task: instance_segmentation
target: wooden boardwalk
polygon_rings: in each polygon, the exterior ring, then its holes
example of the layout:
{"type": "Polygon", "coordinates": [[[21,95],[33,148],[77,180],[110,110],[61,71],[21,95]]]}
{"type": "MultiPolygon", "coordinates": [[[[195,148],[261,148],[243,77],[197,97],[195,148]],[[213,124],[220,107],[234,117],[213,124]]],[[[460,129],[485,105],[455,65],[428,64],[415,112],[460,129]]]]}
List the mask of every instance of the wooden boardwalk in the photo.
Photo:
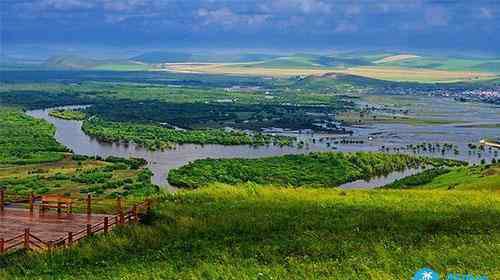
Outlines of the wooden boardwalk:
{"type": "Polygon", "coordinates": [[[86,214],[75,214],[70,211],[63,213],[60,208],[61,201],[57,199],[57,211],[51,211],[47,210],[39,211],[44,208],[37,204],[37,208],[33,202],[36,198],[33,194],[29,200],[29,209],[21,208],[7,207],[4,203],[4,196],[0,190],[0,254],[4,254],[18,249],[45,250],[50,250],[59,247],[67,247],[89,236],[101,233],[105,234],[117,226],[122,225],[138,223],[141,219],[141,215],[146,215],[150,212],[151,200],[147,199],[142,203],[136,204],[129,210],[123,210],[121,197],[117,198],[118,209],[118,213],[113,215],[91,214],[91,201],[89,196],[86,203],[87,209],[86,214]]]}
{"type": "Polygon", "coordinates": [[[58,213],[54,211],[49,211],[39,212],[37,209],[31,212],[27,209],[23,209],[6,207],[4,211],[0,211],[0,238],[9,239],[23,233],[26,228],[30,229],[31,233],[35,235],[42,240],[47,242],[66,237],[69,232],[78,232],[85,229],[88,224],[94,225],[103,222],[105,217],[111,218],[113,215],[104,215],[94,214],[90,215],[84,214],[74,214],[58,213]]]}

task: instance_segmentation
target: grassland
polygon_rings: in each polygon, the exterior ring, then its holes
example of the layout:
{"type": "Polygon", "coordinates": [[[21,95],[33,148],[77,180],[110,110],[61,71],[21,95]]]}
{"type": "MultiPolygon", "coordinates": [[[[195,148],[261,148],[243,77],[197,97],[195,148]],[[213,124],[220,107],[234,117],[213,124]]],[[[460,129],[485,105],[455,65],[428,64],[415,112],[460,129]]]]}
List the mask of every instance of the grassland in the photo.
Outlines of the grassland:
{"type": "Polygon", "coordinates": [[[331,73],[345,74],[377,79],[383,80],[403,82],[422,82],[426,83],[447,82],[472,81],[497,78],[497,75],[486,72],[464,71],[453,71],[418,68],[388,67],[363,66],[347,68],[348,69],[324,68],[313,69],[309,68],[289,68],[285,67],[281,68],[272,67],[270,68],[247,65],[207,64],[177,64],[175,65],[168,65],[166,69],[177,72],[184,73],[204,73],[215,74],[238,75],[264,76],[279,77],[318,75],[323,75],[331,73]]]}
{"type": "Polygon", "coordinates": [[[460,190],[493,190],[500,191],[500,164],[493,164],[495,165],[468,167],[463,167],[455,169],[448,173],[437,177],[430,182],[419,187],[429,189],[446,189],[450,188],[460,190]]]}
{"type": "MultiPolygon", "coordinates": [[[[158,196],[154,215],[148,218],[145,224],[120,229],[107,236],[96,236],[71,248],[45,253],[22,252],[0,257],[0,279],[303,279],[409,279],[416,270],[426,266],[441,272],[470,273],[487,276],[491,279],[500,278],[500,260],[491,256],[500,255],[500,194],[498,190],[498,167],[455,168],[449,173],[435,175],[420,188],[409,190],[348,191],[330,188],[340,183],[417,164],[418,160],[387,155],[359,156],[288,157],[285,161],[281,159],[246,161],[200,161],[185,167],[186,172],[176,179],[196,189],[158,196]],[[229,182],[235,186],[224,185],[215,181],[229,182]],[[264,184],[244,183],[246,180],[264,184]]],[[[54,145],[53,128],[26,116],[19,110],[1,108],[0,151],[16,151],[0,167],[0,184],[16,195],[23,196],[30,192],[66,194],[80,201],[86,193],[93,193],[98,202],[95,209],[108,212],[117,195],[126,196],[129,203],[150,195],[158,195],[158,189],[149,183],[151,173],[141,168],[132,168],[128,162],[71,156],[58,150],[53,153],[58,158],[16,166],[19,155],[43,152],[54,145]],[[35,142],[30,136],[45,131],[35,142]],[[9,145],[5,137],[23,145],[9,145]],[[30,130],[27,123],[35,125],[36,131],[30,130]],[[27,143],[29,149],[18,149],[27,143]]],[[[155,117],[168,108],[181,106],[175,100],[190,100],[196,104],[217,101],[217,94],[234,94],[220,89],[194,88],[182,89],[153,84],[127,84],[98,82],[88,83],[9,85],[0,89],[0,96],[8,94],[11,101],[37,107],[62,101],[69,102],[93,101],[94,107],[104,116],[126,117],[130,121],[146,112],[155,117]],[[23,87],[37,92],[16,91],[23,87]],[[32,103],[32,95],[41,97],[32,103]],[[115,98],[126,102],[109,102],[115,98]]],[[[146,139],[154,143],[165,136],[162,126],[123,122],[106,127],[108,140],[146,139]]],[[[265,93],[247,93],[235,92],[239,101],[264,112],[268,107],[255,105],[265,93]]],[[[387,98],[402,108],[415,99],[368,96],[384,103],[387,98]]],[[[203,107],[183,106],[187,115],[203,107]]],[[[305,102],[317,103],[307,98],[309,92],[296,97],[305,102]]],[[[307,90],[325,89],[324,80],[307,90]]],[[[311,95],[318,100],[332,97],[322,93],[311,95]]],[[[308,83],[311,79],[296,79],[298,87],[308,83]]],[[[279,80],[284,89],[289,86],[289,80],[279,80]]],[[[425,113],[435,107],[424,106],[425,113]]],[[[465,114],[452,106],[449,110],[465,114]]],[[[295,122],[301,118],[293,116],[290,120],[295,122]]],[[[477,111],[478,106],[466,109],[477,111]]]]}
{"type": "Polygon", "coordinates": [[[282,186],[297,187],[302,186],[333,187],[360,179],[369,179],[377,176],[386,175],[393,171],[404,170],[408,168],[413,168],[423,165],[446,166],[461,165],[460,161],[442,160],[402,155],[392,155],[381,153],[369,153],[365,152],[349,153],[333,153],[312,153],[308,155],[290,155],[257,159],[208,159],[195,161],[178,169],[171,170],[168,177],[169,183],[175,186],[187,188],[194,188],[201,187],[214,182],[233,184],[252,182],[260,184],[274,184],[282,186]]]}
{"type": "Polygon", "coordinates": [[[4,107],[0,107],[0,165],[5,164],[24,164],[48,162],[60,160],[64,157],[65,147],[56,142],[53,136],[55,132],[55,128],[51,125],[43,121],[32,118],[24,114],[22,110],[4,107]]]}
{"type": "Polygon", "coordinates": [[[431,169],[419,174],[398,180],[384,188],[401,189],[415,188],[422,189],[460,190],[500,191],[500,164],[494,163],[495,164],[453,168],[445,168],[431,169]]]}
{"type": "Polygon", "coordinates": [[[455,71],[473,71],[497,73],[500,73],[500,60],[497,58],[465,58],[449,57],[427,56],[420,56],[402,60],[390,61],[384,61],[381,65],[392,67],[419,68],[455,71]]]}
{"type": "Polygon", "coordinates": [[[478,81],[497,78],[500,71],[498,59],[494,58],[459,58],[453,57],[390,53],[360,54],[352,54],[325,55],[298,54],[261,61],[244,63],[205,63],[201,64],[191,63],[179,63],[162,65],[167,70],[186,73],[200,73],[267,76],[276,77],[305,76],[314,75],[319,76],[331,73],[352,75],[382,80],[402,82],[417,82],[424,83],[478,81]]]}
{"type": "Polygon", "coordinates": [[[394,191],[346,191],[327,189],[284,189],[247,184],[242,186],[215,185],[195,191],[187,191],[169,195],[156,207],[154,218],[146,225],[125,228],[109,235],[96,237],[71,248],[43,254],[22,253],[0,258],[0,278],[7,279],[182,279],[410,279],[417,269],[430,266],[444,277],[447,272],[470,273],[496,279],[500,277],[500,259],[493,257],[500,254],[500,196],[497,192],[424,190],[394,191]]]}
{"type": "MultiPolygon", "coordinates": [[[[223,103],[240,104],[263,104],[276,105],[287,103],[304,105],[315,104],[335,105],[338,100],[338,96],[322,94],[320,85],[314,85],[314,89],[295,91],[285,89],[294,86],[294,81],[281,80],[277,81],[240,81],[231,82],[231,76],[221,80],[211,81],[209,86],[203,85],[201,76],[193,81],[189,80],[185,83],[202,84],[181,86],[157,84],[153,82],[143,81],[139,83],[114,83],[87,81],[76,84],[50,83],[22,83],[0,84],[0,101],[6,104],[12,104],[32,108],[44,108],[61,104],[57,103],[58,99],[62,101],[66,100],[70,103],[62,102],[62,105],[75,104],[87,104],[112,100],[145,101],[153,101],[179,104],[204,103],[219,104],[223,103]],[[265,93],[274,89],[280,94],[271,95],[265,93]],[[242,89],[230,89],[235,85],[239,85],[242,89]]],[[[356,90],[353,85],[349,85],[348,81],[343,82],[338,81],[328,84],[329,91],[335,87],[337,83],[342,85],[342,94],[356,90]]],[[[171,78],[165,72],[165,77],[160,76],[159,78],[171,79],[175,82],[182,82],[183,76],[177,77],[178,81],[171,78]]]]}

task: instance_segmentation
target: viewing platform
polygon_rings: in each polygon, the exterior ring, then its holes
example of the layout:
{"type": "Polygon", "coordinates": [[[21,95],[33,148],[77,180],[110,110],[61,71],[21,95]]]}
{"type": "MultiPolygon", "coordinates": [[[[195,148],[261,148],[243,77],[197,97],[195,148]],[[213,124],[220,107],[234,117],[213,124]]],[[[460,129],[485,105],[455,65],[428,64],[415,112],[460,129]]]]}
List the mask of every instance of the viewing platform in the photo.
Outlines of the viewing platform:
{"type": "Polygon", "coordinates": [[[7,240],[11,239],[24,232],[25,229],[29,228],[30,232],[46,243],[67,237],[69,232],[79,232],[86,229],[87,225],[95,225],[104,221],[106,216],[109,220],[114,216],[110,215],[93,214],[91,215],[84,214],[62,213],[58,213],[54,211],[42,211],[38,210],[30,211],[29,209],[13,208],[7,207],[2,211],[0,211],[0,238],[7,240]]]}
{"type": "Polygon", "coordinates": [[[0,255],[19,249],[34,250],[48,250],[59,247],[67,247],[89,236],[101,233],[107,233],[119,225],[138,223],[142,215],[150,212],[150,200],[146,200],[142,203],[136,204],[130,209],[124,209],[122,198],[118,196],[116,214],[98,214],[92,213],[92,198],[90,194],[85,201],[85,213],[72,213],[73,200],[62,196],[54,195],[36,196],[31,194],[29,198],[12,203],[5,203],[5,190],[0,188],[0,255]]]}

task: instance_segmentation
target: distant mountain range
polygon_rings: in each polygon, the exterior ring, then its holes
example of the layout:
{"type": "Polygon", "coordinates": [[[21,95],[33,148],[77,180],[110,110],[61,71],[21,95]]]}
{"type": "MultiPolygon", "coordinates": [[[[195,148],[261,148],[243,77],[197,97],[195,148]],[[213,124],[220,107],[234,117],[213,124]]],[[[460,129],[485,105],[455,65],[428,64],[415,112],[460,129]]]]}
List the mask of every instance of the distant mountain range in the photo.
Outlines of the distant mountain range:
{"type": "Polygon", "coordinates": [[[333,55],[302,53],[283,55],[256,53],[197,53],[166,51],[154,51],[123,59],[97,59],[76,55],[55,55],[44,61],[22,59],[5,56],[0,56],[0,70],[102,70],[125,71],[145,71],[159,68],[158,64],[169,63],[241,63],[243,67],[298,69],[331,68],[339,69],[357,67],[361,66],[430,69],[453,71],[471,71],[500,73],[500,58],[474,58],[420,55],[408,53],[348,53],[333,55]]]}
{"type": "Polygon", "coordinates": [[[108,65],[135,65],[139,63],[125,59],[103,59],[103,60],[88,58],[80,56],[74,55],[62,55],[60,56],[55,56],[51,57],[45,61],[44,66],[51,69],[67,69],[71,70],[88,69],[98,69],[101,67],[108,65]]]}
{"type": "Polygon", "coordinates": [[[191,62],[196,63],[214,63],[218,62],[233,63],[238,63],[260,61],[271,59],[278,57],[277,55],[267,54],[253,53],[231,54],[215,54],[205,53],[203,54],[197,53],[177,52],[163,51],[156,51],[152,52],[149,52],[130,58],[130,60],[156,64],[159,63],[187,63],[191,62]]]}

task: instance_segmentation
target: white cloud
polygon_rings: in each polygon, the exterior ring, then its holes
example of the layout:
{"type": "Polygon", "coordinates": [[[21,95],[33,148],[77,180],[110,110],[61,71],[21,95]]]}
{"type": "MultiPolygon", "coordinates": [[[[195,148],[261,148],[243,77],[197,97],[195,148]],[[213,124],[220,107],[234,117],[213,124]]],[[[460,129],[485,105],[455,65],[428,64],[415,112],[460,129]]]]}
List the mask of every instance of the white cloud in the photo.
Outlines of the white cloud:
{"type": "Polygon", "coordinates": [[[345,11],[345,15],[348,16],[353,17],[351,16],[356,16],[360,14],[361,14],[361,7],[357,5],[350,5],[346,7],[345,11]]]}
{"type": "Polygon", "coordinates": [[[424,14],[427,25],[432,26],[448,26],[448,25],[450,18],[445,8],[439,7],[430,7],[426,9],[424,14]]]}
{"type": "Polygon", "coordinates": [[[335,32],[340,33],[345,33],[354,32],[358,31],[358,27],[356,24],[348,22],[342,22],[338,24],[337,25],[334,30],[335,32]]]}
{"type": "Polygon", "coordinates": [[[93,1],[81,0],[43,0],[36,4],[37,8],[46,9],[67,10],[82,9],[86,9],[91,8],[95,5],[93,1]]]}
{"type": "Polygon", "coordinates": [[[250,15],[234,13],[231,9],[226,7],[218,9],[210,10],[205,8],[201,8],[197,10],[196,15],[202,19],[202,25],[216,24],[221,25],[227,28],[234,27],[238,25],[243,24],[251,26],[257,26],[265,23],[270,16],[265,14],[250,14],[250,15]]]}
{"type": "Polygon", "coordinates": [[[128,11],[132,11],[135,9],[143,7],[150,6],[154,5],[154,3],[150,1],[146,0],[101,0],[104,9],[110,11],[121,12],[128,11]]]}
{"type": "Polygon", "coordinates": [[[481,7],[479,11],[480,11],[480,17],[486,19],[491,19],[495,17],[493,12],[492,9],[484,7],[481,7]]]}
{"type": "Polygon", "coordinates": [[[306,14],[323,13],[328,13],[332,12],[333,8],[331,4],[327,1],[313,0],[273,0],[268,3],[264,3],[259,5],[260,9],[268,13],[275,13],[295,11],[306,14]]]}

